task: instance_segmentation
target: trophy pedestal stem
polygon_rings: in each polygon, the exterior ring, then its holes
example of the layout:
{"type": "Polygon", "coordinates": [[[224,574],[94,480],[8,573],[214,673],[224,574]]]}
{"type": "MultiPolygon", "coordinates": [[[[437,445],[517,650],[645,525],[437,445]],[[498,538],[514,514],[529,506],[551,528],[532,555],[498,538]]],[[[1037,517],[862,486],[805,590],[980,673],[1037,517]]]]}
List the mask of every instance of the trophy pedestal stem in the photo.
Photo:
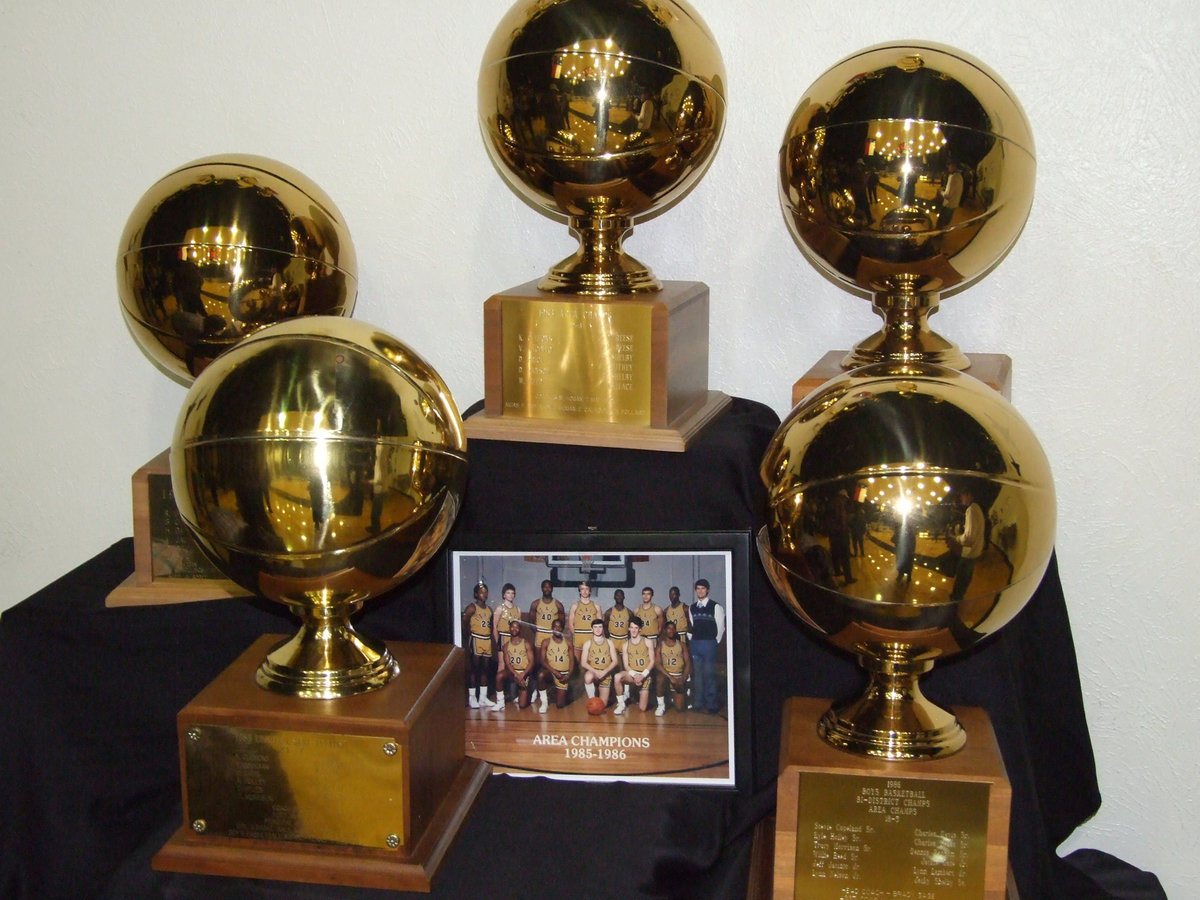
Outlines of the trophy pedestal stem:
{"type": "Polygon", "coordinates": [[[853,889],[870,896],[906,895],[918,884],[933,900],[1004,900],[1008,884],[1007,867],[1011,789],[987,715],[977,707],[956,709],[970,734],[970,741],[960,753],[946,759],[895,761],[852,755],[835,749],[819,737],[815,724],[828,702],[809,698],[789,698],[783,712],[771,896],[780,900],[801,896],[818,900],[837,900],[853,889]]]}
{"type": "MultiPolygon", "coordinates": [[[[966,372],[994,389],[1006,399],[1011,400],[1012,361],[1009,356],[1002,354],[972,353],[965,355],[970,365],[966,372]]],[[[793,385],[791,402],[794,407],[809,394],[829,380],[846,372],[845,362],[853,356],[842,351],[829,351],[793,385]]]]}
{"type": "Polygon", "coordinates": [[[933,331],[928,324],[928,318],[939,308],[939,295],[934,292],[901,292],[897,293],[876,293],[874,300],[874,309],[884,320],[884,326],[880,331],[858,343],[842,362],[842,366],[847,369],[878,362],[924,362],[938,364],[958,370],[965,370],[972,364],[957,345],[933,331]]]}
{"type": "Polygon", "coordinates": [[[302,625],[296,634],[270,651],[256,673],[256,683],[265,689],[306,699],[330,700],[383,688],[399,671],[399,665],[384,643],[363,636],[354,629],[348,618],[349,610],[328,611],[327,617],[298,605],[293,609],[301,615],[302,625]]]}
{"type": "Polygon", "coordinates": [[[580,241],[579,250],[550,269],[538,285],[538,289],[552,293],[608,296],[658,292],[664,288],[648,267],[623,251],[622,242],[633,230],[628,217],[605,217],[575,217],[571,219],[570,230],[580,241]]]}
{"type": "Polygon", "coordinates": [[[463,650],[448,645],[392,643],[387,648],[404,670],[384,689],[335,700],[308,700],[259,689],[254,683],[257,664],[280,636],[262,637],[181,711],[177,719],[183,790],[183,825],[152,860],[158,870],[426,892],[491,768],[486,763],[465,757],[465,716],[460,698],[465,675],[463,650]]]}
{"type": "Polygon", "coordinates": [[[961,750],[966,742],[966,733],[954,715],[926,699],[919,688],[919,676],[933,667],[931,661],[907,662],[860,657],[860,664],[869,672],[870,680],[864,693],[851,700],[834,704],[817,723],[820,737],[835,748],[852,753],[889,760],[934,759],[951,755],[961,750]]]}

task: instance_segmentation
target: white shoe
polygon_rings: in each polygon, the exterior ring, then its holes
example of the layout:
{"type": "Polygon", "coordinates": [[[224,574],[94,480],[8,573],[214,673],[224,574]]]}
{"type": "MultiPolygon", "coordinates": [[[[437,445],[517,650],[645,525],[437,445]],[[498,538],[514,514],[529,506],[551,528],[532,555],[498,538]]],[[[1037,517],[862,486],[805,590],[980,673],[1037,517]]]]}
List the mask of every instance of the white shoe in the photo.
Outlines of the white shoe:
{"type": "Polygon", "coordinates": [[[540,698],[540,705],[538,711],[539,713],[543,714],[547,712],[548,704],[548,692],[542,691],[540,698]]]}
{"type": "Polygon", "coordinates": [[[614,710],[614,715],[620,715],[624,714],[626,707],[624,698],[619,698],[617,702],[616,706],[614,710]]]}
{"type": "Polygon", "coordinates": [[[479,709],[479,704],[474,690],[468,689],[468,703],[470,708],[475,709],[479,709]]]}
{"type": "Polygon", "coordinates": [[[497,712],[503,712],[506,704],[506,699],[502,693],[499,693],[495,702],[491,704],[492,709],[497,712]]]}
{"type": "Polygon", "coordinates": [[[666,712],[665,706],[661,705],[656,708],[655,713],[656,717],[662,717],[666,712]]]}

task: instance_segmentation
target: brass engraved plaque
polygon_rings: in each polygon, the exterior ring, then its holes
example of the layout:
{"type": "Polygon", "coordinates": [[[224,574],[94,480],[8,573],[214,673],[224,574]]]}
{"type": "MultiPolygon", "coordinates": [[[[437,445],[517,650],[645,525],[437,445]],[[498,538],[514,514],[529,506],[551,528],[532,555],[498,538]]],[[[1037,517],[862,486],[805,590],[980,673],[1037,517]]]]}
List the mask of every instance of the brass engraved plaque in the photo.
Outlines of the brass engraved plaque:
{"type": "Polygon", "coordinates": [[[221,579],[225,577],[204,555],[184,525],[175,502],[171,484],[171,478],[169,473],[151,473],[147,475],[152,571],[153,578],[180,578],[221,579]]]}
{"type": "Polygon", "coordinates": [[[989,790],[986,783],[803,772],[799,777],[799,811],[797,819],[795,897],[810,900],[961,900],[984,897],[989,790]]]}
{"type": "Polygon", "coordinates": [[[188,821],[195,833],[238,838],[331,843],[365,847],[398,849],[406,843],[403,747],[387,737],[344,735],[318,732],[280,731],[209,725],[190,727],[184,738],[187,780],[185,787],[188,821]]]}
{"type": "Polygon", "coordinates": [[[538,300],[523,298],[502,301],[503,415],[576,420],[650,426],[651,422],[653,304],[634,301],[538,300]]]}

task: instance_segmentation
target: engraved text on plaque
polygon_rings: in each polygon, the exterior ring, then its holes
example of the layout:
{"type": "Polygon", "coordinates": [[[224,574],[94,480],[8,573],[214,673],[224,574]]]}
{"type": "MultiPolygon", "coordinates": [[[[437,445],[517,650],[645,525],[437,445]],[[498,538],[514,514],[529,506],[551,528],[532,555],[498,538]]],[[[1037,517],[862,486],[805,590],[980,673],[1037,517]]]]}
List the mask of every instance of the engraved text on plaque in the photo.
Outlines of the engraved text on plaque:
{"type": "Polygon", "coordinates": [[[805,772],[800,775],[799,808],[797,823],[795,897],[818,900],[939,900],[982,895],[984,885],[989,786],[979,783],[805,772]]]}

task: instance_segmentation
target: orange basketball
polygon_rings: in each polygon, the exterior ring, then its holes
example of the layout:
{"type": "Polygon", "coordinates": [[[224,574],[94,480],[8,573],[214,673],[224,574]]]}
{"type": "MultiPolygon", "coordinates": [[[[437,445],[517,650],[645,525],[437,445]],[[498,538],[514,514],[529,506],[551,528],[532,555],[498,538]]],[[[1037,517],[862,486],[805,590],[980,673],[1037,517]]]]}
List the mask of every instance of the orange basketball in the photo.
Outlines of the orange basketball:
{"type": "Polygon", "coordinates": [[[586,706],[588,714],[593,715],[599,715],[603,713],[606,707],[605,701],[598,697],[593,697],[588,699],[586,706]]]}

